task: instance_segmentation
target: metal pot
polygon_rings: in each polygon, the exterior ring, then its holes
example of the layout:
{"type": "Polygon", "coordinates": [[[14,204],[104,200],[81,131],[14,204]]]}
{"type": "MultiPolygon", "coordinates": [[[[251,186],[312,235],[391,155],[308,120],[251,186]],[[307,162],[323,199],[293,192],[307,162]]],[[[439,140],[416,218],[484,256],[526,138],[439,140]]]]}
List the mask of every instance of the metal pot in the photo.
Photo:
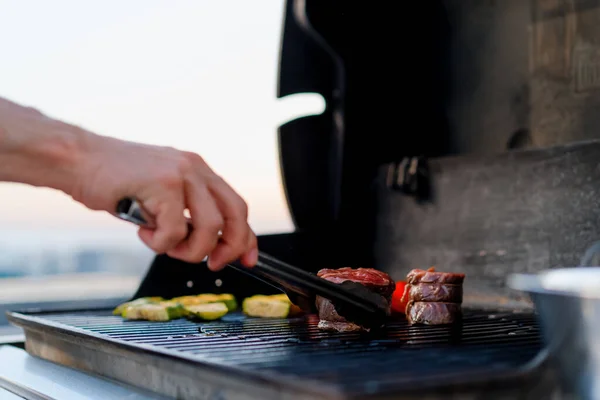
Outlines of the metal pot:
{"type": "MultiPolygon", "coordinates": [[[[547,269],[546,270],[536,274],[514,274],[508,277],[508,285],[512,288],[529,294],[535,306],[550,360],[555,363],[560,374],[564,391],[583,400],[600,400],[600,267],[547,269]]],[[[593,257],[600,245],[596,244],[586,254],[581,265],[586,265],[593,257]]]]}

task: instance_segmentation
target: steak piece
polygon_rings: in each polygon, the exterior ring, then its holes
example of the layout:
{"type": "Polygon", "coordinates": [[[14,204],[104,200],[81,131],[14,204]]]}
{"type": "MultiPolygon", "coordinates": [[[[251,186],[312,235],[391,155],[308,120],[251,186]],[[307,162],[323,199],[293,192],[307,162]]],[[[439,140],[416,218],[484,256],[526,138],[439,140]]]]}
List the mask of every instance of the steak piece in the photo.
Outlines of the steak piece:
{"type": "MultiPolygon", "coordinates": [[[[339,269],[321,269],[316,275],[333,283],[340,284],[348,280],[359,283],[363,285],[374,292],[383,296],[390,305],[392,296],[395,289],[395,283],[389,275],[383,272],[373,269],[360,268],[354,269],[346,267],[339,269]]],[[[331,301],[320,296],[316,296],[316,305],[320,320],[318,328],[324,330],[331,330],[341,332],[368,331],[369,329],[348,321],[337,313],[335,307],[331,301]]]]}
{"type": "Polygon", "coordinates": [[[424,283],[441,284],[445,283],[450,284],[462,284],[466,274],[458,273],[436,272],[434,268],[431,268],[427,270],[418,269],[414,269],[409,272],[407,276],[407,283],[412,285],[420,283],[424,283]]]}
{"type": "Polygon", "coordinates": [[[451,324],[458,321],[462,318],[462,309],[460,304],[444,302],[411,302],[408,303],[406,311],[406,316],[409,324],[442,325],[447,324],[451,324]]]}
{"type": "Polygon", "coordinates": [[[458,273],[438,272],[432,267],[427,270],[413,269],[407,274],[407,283],[401,301],[407,302],[406,315],[409,324],[417,324],[436,325],[451,324],[462,319],[462,310],[463,290],[462,285],[466,274],[458,273]]]}
{"type": "Polygon", "coordinates": [[[463,287],[459,284],[441,284],[420,283],[412,285],[407,285],[404,293],[402,299],[403,302],[407,295],[409,301],[420,302],[437,302],[462,303],[463,295],[463,287]]]}
{"type": "Polygon", "coordinates": [[[320,320],[317,327],[322,330],[342,332],[368,331],[368,329],[354,323],[348,321],[338,314],[332,302],[329,300],[320,296],[316,296],[316,304],[320,320]]]}
{"type": "Polygon", "coordinates": [[[388,302],[391,301],[391,297],[395,289],[395,283],[391,277],[386,273],[370,268],[360,268],[354,269],[347,267],[337,269],[321,269],[316,275],[333,283],[339,284],[347,280],[359,283],[374,291],[385,297],[388,302]]]}

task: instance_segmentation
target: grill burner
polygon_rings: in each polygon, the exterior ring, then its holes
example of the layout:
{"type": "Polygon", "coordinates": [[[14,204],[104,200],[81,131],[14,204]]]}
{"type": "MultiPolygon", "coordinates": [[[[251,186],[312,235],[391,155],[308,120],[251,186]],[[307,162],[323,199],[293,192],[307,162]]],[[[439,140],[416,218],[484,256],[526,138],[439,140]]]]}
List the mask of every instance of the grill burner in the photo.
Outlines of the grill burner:
{"type": "MultiPolygon", "coordinates": [[[[144,357],[167,357],[172,364],[164,371],[173,372],[177,370],[175,363],[191,363],[196,367],[195,376],[199,386],[207,365],[212,373],[229,371],[220,385],[248,378],[259,384],[275,387],[311,397],[318,396],[339,398],[381,396],[454,385],[479,383],[518,377],[542,348],[534,314],[499,313],[465,310],[462,327],[428,326],[408,326],[405,321],[392,321],[382,332],[369,334],[324,332],[317,330],[317,316],[284,320],[250,319],[234,312],[218,322],[196,323],[185,320],[157,323],[141,321],[126,321],[105,311],[88,311],[64,313],[13,313],[8,316],[12,322],[25,328],[28,350],[45,358],[52,358],[61,363],[78,363],[73,359],[82,353],[82,348],[93,348],[116,357],[128,357],[124,348],[144,357]],[[43,347],[43,343],[50,338],[57,338],[72,346],[61,346],[59,360],[43,347]],[[71,352],[68,358],[63,354],[71,352]]],[[[136,370],[119,371],[118,363],[104,363],[104,367],[87,361],[78,367],[148,388],[148,381],[136,377],[136,370]],[[113,364],[112,370],[105,366],[113,364]]],[[[172,393],[157,382],[153,390],[184,398],[186,393],[199,393],[200,388],[189,388],[172,393]]],[[[226,386],[212,389],[227,391],[226,386]]]]}

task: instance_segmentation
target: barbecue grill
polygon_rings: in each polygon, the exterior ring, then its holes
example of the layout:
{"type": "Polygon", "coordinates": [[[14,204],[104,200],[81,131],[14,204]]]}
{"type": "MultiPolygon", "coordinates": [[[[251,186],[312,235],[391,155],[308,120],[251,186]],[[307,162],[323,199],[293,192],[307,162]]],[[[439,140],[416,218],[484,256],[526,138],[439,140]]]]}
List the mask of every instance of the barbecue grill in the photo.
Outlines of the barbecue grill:
{"type": "MultiPolygon", "coordinates": [[[[332,334],[318,331],[316,317],[282,320],[249,319],[237,314],[228,315],[223,321],[201,324],[180,320],[162,324],[136,321],[125,321],[105,310],[63,313],[37,313],[11,314],[11,318],[26,329],[28,352],[38,356],[178,398],[229,398],[292,399],[397,398],[400,393],[409,398],[422,398],[422,393],[441,388],[447,390],[466,383],[481,390],[481,385],[496,389],[515,380],[534,377],[539,362],[536,357],[541,348],[537,323],[530,313],[492,313],[477,311],[467,311],[461,329],[445,327],[408,327],[405,321],[392,322],[380,335],[362,337],[357,334],[332,334]]],[[[513,387],[502,393],[506,396],[516,393],[513,387]]]]}
{"type": "MultiPolygon", "coordinates": [[[[121,320],[106,309],[61,310],[18,310],[8,313],[9,320],[25,330],[27,351],[35,356],[169,396],[184,399],[326,399],[564,398],[552,364],[548,360],[531,300],[505,286],[510,273],[576,265],[587,247],[599,237],[600,146],[597,113],[587,112],[584,106],[600,102],[596,75],[573,75],[567,65],[592,68],[598,48],[591,45],[583,57],[578,46],[595,29],[564,28],[567,22],[600,14],[600,1],[553,2],[512,0],[501,2],[444,0],[437,2],[397,2],[368,7],[361,3],[289,0],[285,6],[278,97],[307,92],[321,93],[328,106],[323,114],[300,118],[281,126],[278,133],[282,179],[296,230],[292,233],[259,236],[259,247],[269,254],[308,271],[349,266],[378,268],[401,280],[410,269],[436,265],[439,270],[465,273],[463,322],[452,326],[410,326],[399,316],[380,330],[362,334],[320,332],[314,315],[282,320],[253,319],[234,312],[217,322],[199,323],[182,320],[159,323],[121,320]],[[401,22],[401,18],[418,20],[419,26],[401,22]],[[548,96],[561,104],[548,104],[548,96]]],[[[159,254],[132,298],[147,296],[173,297],[207,292],[235,294],[238,299],[257,294],[275,294],[278,290],[228,268],[213,274],[202,264],[193,266],[159,254]]]]}

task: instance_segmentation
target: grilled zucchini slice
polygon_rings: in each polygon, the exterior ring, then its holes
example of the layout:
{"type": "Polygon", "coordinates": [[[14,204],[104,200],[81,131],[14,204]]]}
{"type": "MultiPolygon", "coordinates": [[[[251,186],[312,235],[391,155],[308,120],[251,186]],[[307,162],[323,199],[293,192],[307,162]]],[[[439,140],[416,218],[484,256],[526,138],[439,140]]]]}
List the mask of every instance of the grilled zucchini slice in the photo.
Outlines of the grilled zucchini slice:
{"type": "Polygon", "coordinates": [[[193,317],[198,318],[204,320],[215,320],[220,318],[227,314],[229,310],[226,304],[222,302],[212,302],[214,303],[209,303],[190,305],[185,306],[186,314],[189,317],[193,317]]]}
{"type": "Polygon", "coordinates": [[[218,302],[218,298],[217,295],[211,294],[207,294],[203,295],[193,295],[177,297],[173,298],[172,301],[175,301],[185,306],[192,305],[202,304],[214,302],[218,302]]]}
{"type": "Polygon", "coordinates": [[[292,305],[290,301],[283,301],[277,298],[273,298],[273,296],[257,295],[243,299],[242,307],[243,313],[251,317],[274,318],[287,318],[290,313],[291,305],[292,305]]]}
{"type": "Polygon", "coordinates": [[[122,315],[124,310],[128,307],[131,306],[135,306],[143,304],[154,303],[162,301],[164,299],[161,297],[143,297],[118,305],[113,311],[113,315],[122,315]]]}
{"type": "Polygon", "coordinates": [[[283,301],[291,303],[291,301],[288,296],[285,293],[267,296],[272,299],[277,300],[283,301]]]}
{"type": "Polygon", "coordinates": [[[175,319],[181,318],[184,310],[182,305],[171,302],[164,302],[160,303],[151,303],[135,305],[126,307],[122,315],[124,318],[134,320],[161,321],[169,321],[175,319]]]}
{"type": "Polygon", "coordinates": [[[288,317],[294,317],[299,316],[304,314],[304,312],[301,308],[296,305],[292,303],[287,294],[283,293],[282,294],[270,295],[258,295],[272,300],[276,300],[286,302],[290,304],[290,311],[288,317]]]}
{"type": "Polygon", "coordinates": [[[220,302],[225,303],[229,311],[234,311],[237,307],[237,302],[235,297],[231,294],[214,294],[208,293],[204,294],[185,296],[177,297],[172,300],[180,303],[185,306],[202,304],[215,303],[220,302]]]}

